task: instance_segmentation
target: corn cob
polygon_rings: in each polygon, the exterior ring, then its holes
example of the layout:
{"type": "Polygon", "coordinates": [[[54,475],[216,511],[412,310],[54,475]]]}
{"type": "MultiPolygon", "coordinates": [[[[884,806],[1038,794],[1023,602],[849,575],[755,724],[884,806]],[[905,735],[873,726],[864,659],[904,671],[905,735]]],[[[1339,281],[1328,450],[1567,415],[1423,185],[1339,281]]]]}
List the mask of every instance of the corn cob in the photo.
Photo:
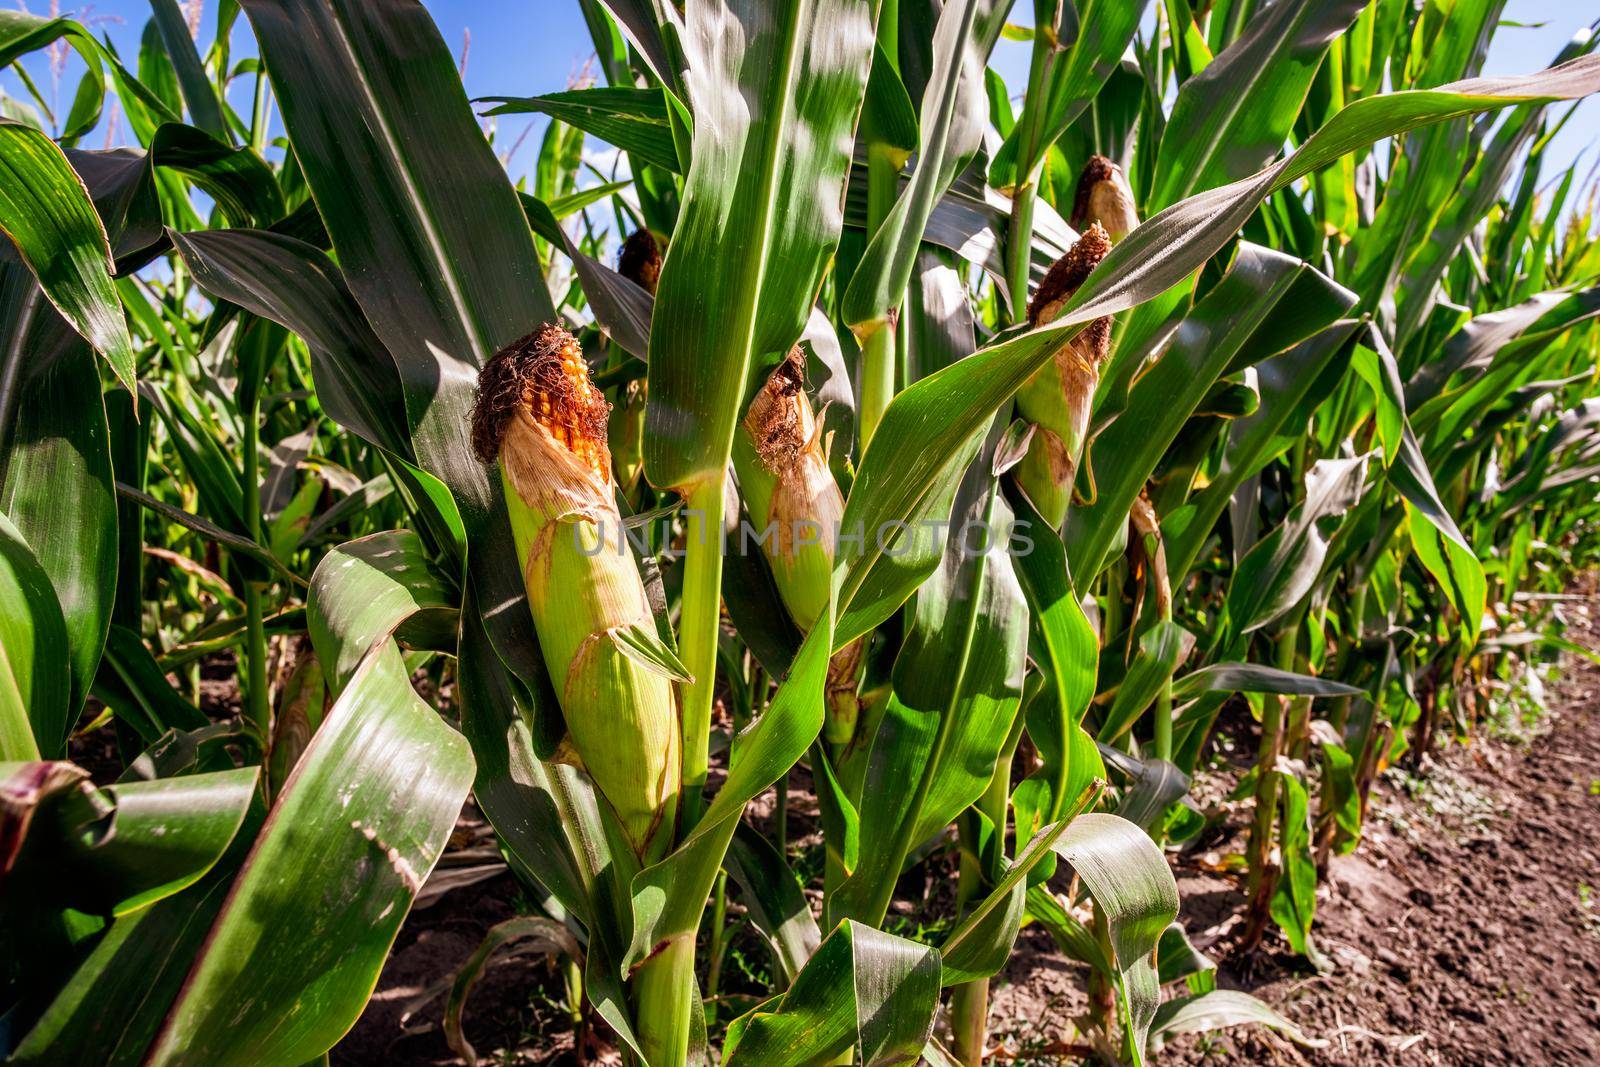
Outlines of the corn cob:
{"type": "MultiPolygon", "coordinates": [[[[826,608],[844,502],[829,466],[820,428],[804,388],[804,355],[798,346],[776,367],[751,403],[735,443],[734,462],[747,507],[782,600],[799,628],[809,631],[826,608]]],[[[861,642],[857,641],[836,653],[829,665],[824,738],[836,746],[850,741],[859,713],[857,694],[861,663],[861,642]]]]}
{"type": "MultiPolygon", "coordinates": [[[[1108,316],[1089,323],[1022,386],[1017,395],[1018,413],[1035,425],[1026,455],[1016,469],[1016,479],[1045,520],[1055,529],[1065,520],[1088,429],[1093,398],[1102,364],[1110,350],[1112,323],[1108,316]]],[[[1109,251],[1112,239],[1098,224],[1092,224],[1072,249],[1054,264],[1041,283],[1028,309],[1028,324],[1035,328],[1051,321],[1109,251]]]]}
{"type": "Polygon", "coordinates": [[[820,437],[820,428],[804,390],[804,356],[797,347],[776,368],[751,403],[735,443],[734,460],[746,504],[775,576],[780,595],[797,624],[808,631],[826,607],[843,499],[830,470],[820,437]]]}
{"type": "Polygon", "coordinates": [[[1114,244],[1139,224],[1133,192],[1122,169],[1106,157],[1094,154],[1083,168],[1076,192],[1071,222],[1080,232],[1092,224],[1100,224],[1114,244]]]}
{"type": "Polygon", "coordinates": [[[566,758],[586,769],[616,813],[635,851],[646,861],[660,855],[670,841],[680,782],[679,715],[670,678],[626,652],[618,637],[630,634],[654,635],[654,621],[612,492],[606,425],[609,404],[591,383],[579,344],[565,329],[549,324],[501,350],[483,369],[472,429],[474,449],[486,463],[497,459],[536,632],[564,713],[572,752],[566,758]]]}

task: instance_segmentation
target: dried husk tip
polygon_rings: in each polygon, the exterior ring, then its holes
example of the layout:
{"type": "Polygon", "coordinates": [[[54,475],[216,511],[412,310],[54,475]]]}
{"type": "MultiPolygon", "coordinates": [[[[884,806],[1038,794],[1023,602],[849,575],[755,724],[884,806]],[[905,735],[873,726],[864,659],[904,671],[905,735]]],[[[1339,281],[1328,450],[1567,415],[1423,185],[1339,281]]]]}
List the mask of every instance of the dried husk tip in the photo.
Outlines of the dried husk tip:
{"type": "Polygon", "coordinates": [[[1166,619],[1172,618],[1172,592],[1159,519],[1146,489],[1142,489],[1130,508],[1130,528],[1136,536],[1136,556],[1140,573],[1145,578],[1148,588],[1153,589],[1159,618],[1166,619]]]}
{"type": "Polygon", "coordinates": [[[1122,168],[1103,155],[1093,155],[1081,173],[1074,201],[1071,224],[1080,231],[1096,223],[1105,230],[1112,242],[1118,241],[1140,223],[1133,191],[1122,168]]]}
{"type": "Polygon", "coordinates": [[[472,426],[472,444],[484,462],[498,461],[535,630],[566,721],[571,749],[615,811],[636,852],[645,860],[661,855],[670,841],[680,781],[678,712],[671,680],[659,669],[641,662],[618,641],[619,634],[654,634],[654,621],[613,495],[606,432],[609,405],[590,379],[580,346],[564,328],[548,324],[501,350],[482,370],[472,426]]]}
{"type": "MultiPolygon", "coordinates": [[[[1088,428],[1094,395],[1102,366],[1111,349],[1112,319],[1104,316],[1089,323],[1068,342],[1055,351],[1051,360],[1031,377],[1017,394],[1018,413],[1036,426],[1025,455],[1015,470],[1016,479],[1043,518],[1056,529],[1065,519],[1088,428]]],[[[1110,235],[1097,224],[1091,224],[1076,244],[1053,265],[1040,284],[1028,309],[1029,326],[1040,327],[1052,321],[1111,249],[1110,235]]]]}

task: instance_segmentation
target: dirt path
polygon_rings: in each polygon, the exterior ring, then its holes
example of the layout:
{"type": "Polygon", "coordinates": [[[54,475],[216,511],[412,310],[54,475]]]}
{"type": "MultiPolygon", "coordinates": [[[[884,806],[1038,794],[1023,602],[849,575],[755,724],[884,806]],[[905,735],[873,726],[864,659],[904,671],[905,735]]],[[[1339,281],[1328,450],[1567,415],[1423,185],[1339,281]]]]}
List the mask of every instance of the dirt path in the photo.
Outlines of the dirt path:
{"type": "MultiPolygon", "coordinates": [[[[1417,777],[1391,772],[1380,785],[1366,839],[1353,855],[1336,859],[1318,905],[1317,938],[1337,969],[1324,977],[1279,957],[1255,962],[1255,974],[1225,961],[1218,984],[1250,990],[1329,1046],[1305,1050],[1256,1029],[1176,1042],[1157,1063],[1471,1064],[1600,1065],[1600,667],[1569,656],[1564,678],[1547,693],[1551,713],[1529,738],[1495,737],[1449,748],[1417,777]]],[[[1600,597],[1564,605],[1575,641],[1600,648],[1600,597]]],[[[1192,874],[1181,881],[1187,910],[1206,879],[1192,874]]]]}

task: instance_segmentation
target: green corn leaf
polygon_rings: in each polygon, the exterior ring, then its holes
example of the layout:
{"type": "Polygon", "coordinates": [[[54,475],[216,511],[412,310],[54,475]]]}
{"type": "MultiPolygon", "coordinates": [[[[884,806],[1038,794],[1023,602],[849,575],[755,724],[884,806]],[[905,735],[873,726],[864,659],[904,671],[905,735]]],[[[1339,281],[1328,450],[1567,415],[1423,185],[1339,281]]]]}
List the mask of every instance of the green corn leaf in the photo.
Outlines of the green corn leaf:
{"type": "Polygon", "coordinates": [[[844,919],[823,942],[786,993],[732,1022],[723,1054],[729,1067],[747,1064],[776,1067],[832,1062],[841,1055],[859,1047],[863,1065],[915,1063],[931,1034],[940,988],[940,959],[937,950],[844,919]]]}
{"type": "Polygon", "coordinates": [[[892,672],[896,699],[914,715],[953,716],[953,725],[920,812],[914,813],[913,845],[945,825],[976,800],[987,784],[1021,698],[1027,639],[1027,606],[1013,566],[1009,543],[1013,517],[981,457],[952,514],[952,529],[939,570],[918,590],[908,630],[892,672]]]}
{"type": "Polygon", "coordinates": [[[1281,797],[1283,809],[1279,847],[1283,866],[1270,907],[1272,917],[1284,933],[1296,953],[1316,957],[1311,941],[1311,929],[1316,904],[1315,895],[1317,877],[1311,844],[1311,824],[1306,786],[1296,774],[1280,775],[1281,797]]]}
{"type": "Polygon", "coordinates": [[[1289,1020],[1255,997],[1237,990],[1216,990],[1202,994],[1178,997],[1161,1004],[1149,1031],[1151,1052],[1158,1051],[1172,1039],[1183,1034],[1212,1032],[1234,1026],[1253,1024],[1266,1026],[1279,1032],[1301,1046],[1314,1049],[1327,1047],[1328,1041],[1309,1037],[1289,1020]]]}
{"type": "Polygon", "coordinates": [[[1207,692],[1250,692],[1323,697],[1361,695],[1363,690],[1337,681],[1299,674],[1262,664],[1241,662],[1214,663],[1190,672],[1174,681],[1172,697],[1176,701],[1186,700],[1207,692]]]}
{"type": "Polygon", "coordinates": [[[986,109],[983,71],[1003,24],[1007,6],[995,0],[954,0],[941,9],[933,36],[932,62],[920,106],[921,133],[916,168],[906,189],[870,241],[845,293],[841,307],[844,320],[853,327],[880,321],[898,306],[910,278],[915,256],[933,207],[980,146],[986,109]]]}
{"type": "Polygon", "coordinates": [[[304,339],[310,349],[319,402],[334,419],[367,440],[405,458],[411,458],[411,443],[403,417],[404,400],[394,361],[363,316],[337,267],[319,249],[292,238],[257,230],[222,230],[170,235],[201,288],[214,296],[282,325],[304,339]]]}
{"type": "Polygon", "coordinates": [[[1426,429],[1450,402],[1443,398],[1454,374],[1466,375],[1452,394],[1500,362],[1525,358],[1529,350],[1576,324],[1600,315],[1600,287],[1590,287],[1576,293],[1550,292],[1535,294],[1515,306],[1473,317],[1446,339],[1438,356],[1422,365],[1405,384],[1405,407],[1426,429]]]}
{"type": "Polygon", "coordinates": [[[269,225],[279,220],[285,211],[282,193],[274,173],[258,153],[248,147],[233,147],[204,130],[176,123],[164,123],[157,131],[148,148],[148,158],[154,164],[182,174],[214,198],[227,216],[237,224],[269,225]]]}
{"type": "Polygon", "coordinates": [[[785,859],[768,839],[746,823],[740,823],[730,844],[727,869],[738,883],[752,921],[772,947],[783,974],[785,984],[792,984],[821,943],[820,931],[798,881],[785,859]]]}
{"type": "Polygon", "coordinates": [[[5,608],[0,626],[0,755],[7,761],[38,759],[42,753],[53,757],[62,752],[70,725],[67,698],[67,673],[68,637],[60,606],[48,577],[26,540],[11,522],[0,513],[0,602],[5,608]]]}
{"type": "Polygon", "coordinates": [[[176,75],[177,82],[190,113],[198,127],[215,137],[225,140],[229,135],[216,90],[207,76],[183,11],[176,0],[151,0],[155,24],[176,75]]]}
{"type": "Polygon", "coordinates": [[[649,395],[644,446],[645,469],[653,485],[685,492],[724,476],[748,387],[763,360],[783,355],[803,331],[842,223],[838,209],[849,164],[849,138],[861,106],[871,56],[872,26],[867,6],[842,0],[819,0],[783,6],[775,25],[762,5],[729,1],[692,7],[683,42],[688,56],[688,101],[696,113],[693,163],[686,179],[683,208],[660,276],[649,351],[649,395]],[[728,241],[728,226],[737,226],[742,239],[728,241]],[[742,36],[742,49],[727,43],[742,36]]]}
{"type": "MultiPolygon", "coordinates": [[[[1104,782],[1094,782],[1080,794],[1061,819],[1035,833],[1022,848],[989,893],[969,909],[943,945],[946,984],[958,984],[995,974],[1009,956],[1020,926],[1028,883],[1043,865],[1055,863],[1053,849],[1063,841],[1065,832],[1096,800],[1104,782]]],[[[1094,830],[1093,825],[1084,824],[1071,839],[1076,841],[1094,830]]]]}
{"type": "Polygon", "coordinates": [[[642,360],[647,358],[654,299],[646,290],[582,251],[561,226],[553,203],[549,205],[527,194],[519,194],[523,208],[535,233],[562,249],[573,263],[597,323],[610,338],[628,352],[642,360]]]}
{"type": "MultiPolygon", "coordinates": [[[[259,777],[257,767],[113,784],[98,790],[85,786],[60,793],[34,811],[8,892],[35,899],[42,908],[72,907],[87,914],[122,917],[178,893],[200,880],[220,859],[244,821],[259,777]]],[[[38,774],[37,765],[22,765],[21,775],[38,774]]]]}
{"type": "Polygon", "coordinates": [[[1010,559],[1011,514],[1000,495],[987,452],[970,467],[952,513],[941,566],[919,590],[908,632],[893,670],[893,698],[872,742],[860,799],[862,840],[875,842],[830,902],[831,914],[881,924],[907,853],[983,795],[1019,707],[1026,654],[1027,608],[1010,559]]]}
{"type": "MultiPolygon", "coordinates": [[[[1370,225],[1359,230],[1352,248],[1357,267],[1350,281],[1371,310],[1391,308],[1395,283],[1403,266],[1427,239],[1439,214],[1452,199],[1466,171],[1471,144],[1467,123],[1449,122],[1423,132],[1407,144],[1404,157],[1397,157],[1381,203],[1370,225]]],[[[1492,25],[1503,5],[1497,0],[1466,0],[1453,6],[1450,18],[1424,20],[1413,43],[1416,53],[1406,66],[1410,87],[1434,85],[1470,76],[1481,70],[1492,25]]]]}
{"type": "Polygon", "coordinates": [[[387,531],[341,545],[323,558],[312,578],[307,603],[310,634],[332,691],[338,695],[373,648],[390,639],[403,626],[427,625],[426,616],[434,615],[433,626],[447,625],[452,629],[460,596],[430,562],[417,536],[409,531],[387,531]]]}
{"type": "Polygon", "coordinates": [[[1331,391],[1334,381],[1343,376],[1345,343],[1360,323],[1348,318],[1335,323],[1283,353],[1256,365],[1260,403],[1255,413],[1230,421],[1220,467],[1205,487],[1162,517],[1162,534],[1172,582],[1178,586],[1199,557],[1202,548],[1241,484],[1286,450],[1304,432],[1312,410],[1331,391]]]}
{"type": "Polygon", "coordinates": [[[673,173],[686,173],[688,162],[679,158],[668,117],[669,105],[662,89],[609,86],[573,90],[532,97],[488,97],[483,100],[497,104],[486,115],[541,113],[595,136],[634,157],[636,161],[655,165],[673,173]]]}
{"type": "MultiPolygon", "coordinates": [[[[1240,560],[1229,586],[1227,606],[1229,636],[1243,635],[1272,623],[1294,607],[1316,582],[1328,553],[1330,535],[1362,497],[1369,455],[1351,458],[1319,460],[1306,475],[1304,499],[1289,514],[1282,524],[1254,545],[1240,560]]],[[[1216,648],[1230,647],[1227,638],[1219,638],[1216,648]]]]}
{"type": "MultiPolygon", "coordinates": [[[[1060,23],[1050,29],[1050,38],[1036,37],[1034,67],[1027,98],[1015,129],[1001,132],[1005,139],[989,169],[989,183],[1006,193],[1029,181],[1046,152],[1093,101],[1114,70],[1138,28],[1146,3],[1142,0],[1086,0],[1075,5],[1053,4],[1058,21],[1069,6],[1076,6],[1076,36],[1059,41],[1060,23]]],[[[1036,34],[1046,29],[1042,26],[1035,26],[1036,34]]]]}
{"type": "Polygon", "coordinates": [[[0,231],[8,237],[55,307],[102,356],[122,383],[131,390],[135,376],[135,354],[111,277],[110,245],[105,231],[83,185],[58,147],[39,131],[13,122],[0,122],[0,170],[6,177],[0,184],[0,231]]]}
{"type": "Polygon", "coordinates": [[[652,626],[635,624],[627,628],[614,631],[611,635],[617,649],[629,658],[647,669],[673,680],[683,682],[691,681],[692,677],[674,650],[666,644],[652,626]]]}
{"type": "Polygon", "coordinates": [[[1522,316],[1528,305],[1519,305],[1518,314],[1477,335],[1463,348],[1473,355],[1464,365],[1462,379],[1456,386],[1430,395],[1424,392],[1420,403],[1413,402],[1410,385],[1407,391],[1410,421],[1420,438],[1427,442],[1427,454],[1431,461],[1466,436],[1466,430],[1478,424],[1506,393],[1521,383],[1537,377],[1546,361],[1562,354],[1561,346],[1555,343],[1575,327],[1600,316],[1600,285],[1571,294],[1529,323],[1522,316]],[[1494,338],[1503,336],[1509,331],[1515,339],[1496,345],[1494,338]],[[1515,329],[1518,321],[1526,324],[1526,329],[1515,329]]]}
{"type": "Polygon", "coordinates": [[[1425,481],[1409,468],[1402,473],[1391,472],[1391,481],[1406,499],[1406,508],[1410,521],[1411,541],[1418,558],[1440,584],[1451,604],[1456,607],[1466,645],[1469,649],[1478,639],[1486,604],[1487,583],[1482,564],[1433,491],[1430,477],[1425,481]]]}
{"type": "MultiPolygon", "coordinates": [[[[957,177],[932,208],[921,236],[923,243],[936,245],[954,252],[967,261],[982,267],[1009,302],[1010,295],[1005,274],[1004,245],[1009,225],[1011,201],[969,171],[957,177]]],[[[1034,204],[1034,220],[1030,262],[1030,279],[1035,285],[1077,239],[1077,234],[1047,201],[1039,201],[1034,204]]],[[[845,205],[846,226],[864,230],[868,221],[867,169],[858,162],[853,168],[845,205]]],[[[902,175],[900,182],[903,197],[911,179],[902,175]]],[[[917,270],[914,263],[912,286],[916,285],[917,270]]]]}
{"type": "Polygon", "coordinates": [[[1114,768],[1123,778],[1123,791],[1114,813],[1150,833],[1170,807],[1188,794],[1191,783],[1191,777],[1169,761],[1155,758],[1141,759],[1101,743],[1098,747],[1108,767],[1114,768]]]}
{"type": "Polygon", "coordinates": [[[62,132],[62,141],[69,144],[94,128],[100,119],[104,93],[103,48],[79,22],[69,18],[56,18],[34,15],[21,8],[0,11],[0,68],[9,67],[26,54],[46,48],[56,41],[65,41],[78,53],[88,68],[87,75],[81,78],[62,132]]]}
{"type": "MultiPolygon", "coordinates": [[[[1216,971],[1217,964],[1194,946],[1181,922],[1174,921],[1164,932],[1160,940],[1157,951],[1159,980],[1163,986],[1198,975],[1216,971]]],[[[1152,1024],[1151,1042],[1153,1050],[1156,1043],[1156,1024],[1152,1024]]]]}
{"type": "Polygon", "coordinates": [[[1275,5],[1250,20],[1247,31],[1220,53],[1204,70],[1184,83],[1169,115],[1147,208],[1152,214],[1196,193],[1244,177],[1268,163],[1279,151],[1294,122],[1328,46],[1346,30],[1366,5],[1366,0],[1293,0],[1275,5]]]}
{"type": "Polygon", "coordinates": [[[1089,447],[1096,500],[1089,506],[1072,509],[1066,530],[1075,573],[1087,577],[1097,574],[1111,559],[1114,542],[1122,535],[1130,508],[1167,451],[1221,375],[1239,370],[1318,332],[1350,309],[1356,297],[1309,265],[1256,245],[1243,242],[1228,273],[1183,319],[1166,354],[1131,389],[1126,408],[1089,447]]]}
{"type": "Polygon", "coordinates": [[[1164,930],[1176,917],[1178,906],[1176,883],[1160,851],[1141,828],[1115,815],[1090,813],[1057,823],[1035,835],[983,906],[973,910],[951,935],[942,949],[948,967],[956,969],[989,915],[1021,885],[1028,869],[1051,850],[1072,868],[1105,917],[1109,936],[1110,957],[1097,953],[1117,988],[1131,1059],[1143,1063],[1145,1039],[1159,1000],[1159,987],[1151,956],[1164,930]]]}
{"type": "Polygon", "coordinates": [[[224,1065],[306,1061],[327,1051],[358,1017],[400,925],[446,843],[472,780],[473,760],[465,742],[412,692],[402,657],[393,645],[380,645],[360,665],[285,784],[148,1056],[151,1063],[224,1065]],[[301,903],[309,892],[326,904],[308,913],[301,903]],[[280,936],[289,921],[301,931],[294,939],[280,936]]]}
{"type": "Polygon", "coordinates": [[[116,920],[94,945],[13,1052],[13,1063],[42,1065],[85,1062],[105,1063],[109,1067],[138,1067],[183,982],[261,825],[262,815],[258,805],[247,814],[245,824],[220,862],[193,887],[116,920]],[[122,995],[121,990],[135,990],[137,995],[122,995]]]}
{"type": "Polygon", "coordinates": [[[1388,473],[1389,482],[1403,498],[1411,520],[1412,542],[1419,559],[1436,578],[1461,619],[1462,629],[1469,647],[1477,640],[1486,603],[1487,585],[1482,564],[1437,493],[1433,474],[1401,406],[1397,365],[1379,330],[1370,330],[1377,369],[1373,372],[1379,412],[1388,411],[1388,421],[1398,424],[1399,437],[1388,473]]]}
{"type": "MultiPolygon", "coordinates": [[[[1276,156],[1295,123],[1324,53],[1365,7],[1364,0],[1297,0],[1273,6],[1248,22],[1247,29],[1196,76],[1184,82],[1167,120],[1146,203],[1147,212],[1154,213],[1194,194],[1244,177],[1276,156]]],[[[1143,356],[1165,319],[1181,305],[1193,285],[1189,279],[1132,312],[1118,342],[1122,357],[1135,360],[1143,356]]]]}
{"type": "Polygon", "coordinates": [[[129,486],[118,483],[117,491],[120,495],[208,540],[216,543],[244,558],[258,563],[291,582],[304,582],[301,578],[291,570],[266,547],[241,535],[232,533],[203,517],[175,507],[129,486]]]}
{"type": "Polygon", "coordinates": [[[108,633],[104,655],[94,685],[94,692],[119,719],[151,746],[169,732],[198,730],[209,725],[209,719],[174,689],[163,670],[138,634],[126,627],[113,623],[108,633]]]}
{"type": "Polygon", "coordinates": [[[1194,636],[1170,620],[1160,620],[1139,637],[1139,649],[1117,689],[1113,704],[1106,714],[1098,734],[1098,741],[1107,743],[1115,740],[1132,727],[1137,718],[1149,707],[1194,644],[1194,636]]]}
{"type": "Polygon", "coordinates": [[[1110,983],[1115,981],[1117,972],[1098,942],[1092,930],[1069,911],[1060,897],[1053,893],[1045,886],[1039,885],[1027,890],[1027,915],[1047,931],[1060,951],[1069,957],[1087,964],[1110,983]]]}
{"type": "Polygon", "coordinates": [[[835,569],[835,586],[841,579],[840,562],[853,559],[860,561],[845,576],[849,607],[840,616],[836,648],[873,629],[893,614],[939,565],[945,541],[937,535],[937,525],[950,515],[962,472],[970,466],[981,445],[980,429],[963,441],[955,442],[938,456],[923,453],[938,463],[938,478],[920,485],[905,485],[895,501],[905,511],[872,513],[855,501],[859,499],[877,501],[876,477],[865,483],[859,478],[852,486],[841,523],[840,549],[835,569]]]}
{"type": "Polygon", "coordinates": [[[551,200],[549,207],[554,218],[560,220],[581,212],[586,208],[618,193],[632,185],[631,179],[598,184],[551,200]]]}
{"type": "Polygon", "coordinates": [[[50,677],[63,665],[61,720],[39,739],[43,754],[55,756],[90,689],[101,657],[117,587],[118,518],[108,443],[109,433],[98,362],[92,350],[52,308],[28,271],[9,249],[0,249],[0,376],[11,395],[0,413],[0,508],[47,575],[66,631],[60,660],[47,666],[50,677]]]}
{"type": "Polygon", "coordinates": [[[1047,526],[1021,492],[1007,497],[1016,509],[1020,529],[1014,563],[1026,598],[1037,643],[1044,651],[1034,658],[1047,665],[1051,682],[1049,698],[1033,700],[1027,708],[1027,732],[1043,762],[1041,769],[1017,786],[1012,798],[1017,833],[1027,837],[1062,816],[1066,804],[1106,772],[1093,739],[1083,727],[1083,718],[1095,693],[1099,640],[1072,587],[1065,548],[1057,534],[1047,526]]]}

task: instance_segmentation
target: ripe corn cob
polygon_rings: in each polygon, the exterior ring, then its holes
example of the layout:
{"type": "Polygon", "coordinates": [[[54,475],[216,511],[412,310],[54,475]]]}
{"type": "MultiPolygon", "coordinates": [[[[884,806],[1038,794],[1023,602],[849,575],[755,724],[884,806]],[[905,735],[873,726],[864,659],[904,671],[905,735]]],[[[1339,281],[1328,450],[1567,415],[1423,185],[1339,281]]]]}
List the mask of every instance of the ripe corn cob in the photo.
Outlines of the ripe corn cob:
{"type": "Polygon", "coordinates": [[[586,769],[617,815],[635,851],[645,862],[661,855],[670,841],[680,782],[679,715],[670,678],[627,652],[618,639],[631,633],[654,636],[654,621],[613,495],[605,429],[609,405],[591,383],[579,344],[565,329],[548,324],[503,349],[483,368],[472,430],[474,449],[486,463],[498,459],[514,536],[536,631],[567,722],[572,758],[586,769]]]}
{"type": "MultiPolygon", "coordinates": [[[[844,502],[828,464],[822,432],[804,388],[804,355],[797,346],[774,370],[751,403],[734,446],[734,463],[746,504],[781,597],[798,627],[808,631],[826,608],[844,502]]],[[[839,651],[829,664],[825,739],[837,746],[850,741],[859,712],[857,696],[862,652],[859,640],[839,651]]]]}
{"type": "Polygon", "coordinates": [[[830,470],[820,436],[820,428],[804,389],[804,356],[797,347],[776,368],[751,403],[735,443],[734,460],[747,508],[759,534],[771,531],[761,542],[773,569],[780,595],[799,627],[809,630],[826,606],[843,499],[830,470]]]}
{"type": "Polygon", "coordinates": [[[1076,192],[1071,222],[1074,227],[1081,231],[1094,224],[1100,224],[1114,244],[1139,224],[1133,192],[1122,169],[1106,157],[1094,154],[1082,171],[1076,192]]]}
{"type": "MultiPolygon", "coordinates": [[[[1108,317],[1094,320],[1054,353],[1053,359],[1032,376],[1017,393],[1017,412],[1036,426],[1026,454],[1015,470],[1018,482],[1045,520],[1058,529],[1065,519],[1089,425],[1092,403],[1102,363],[1110,352],[1112,320],[1108,317]]],[[[1112,239],[1098,224],[1092,224],[1075,245],[1054,264],[1038,288],[1028,310],[1028,324],[1035,328],[1051,321],[1109,251],[1112,239]]]]}

